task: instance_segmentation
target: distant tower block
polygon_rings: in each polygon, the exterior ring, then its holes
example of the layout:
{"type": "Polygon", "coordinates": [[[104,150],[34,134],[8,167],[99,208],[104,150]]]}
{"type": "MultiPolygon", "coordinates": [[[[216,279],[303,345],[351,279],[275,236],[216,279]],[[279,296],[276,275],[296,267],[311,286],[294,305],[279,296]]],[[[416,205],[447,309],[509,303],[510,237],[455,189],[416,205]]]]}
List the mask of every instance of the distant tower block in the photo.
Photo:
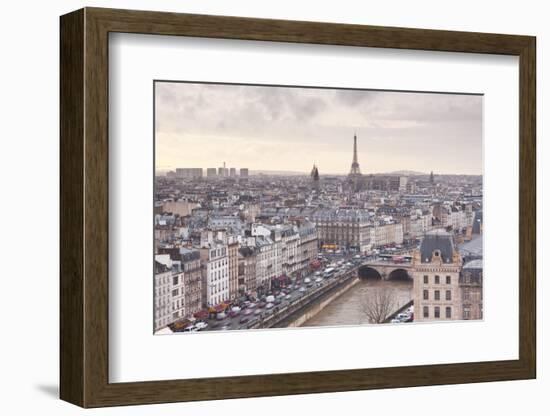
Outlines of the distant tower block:
{"type": "Polygon", "coordinates": [[[217,176],[217,172],[216,168],[207,168],[207,178],[216,178],[217,176]]]}
{"type": "Polygon", "coordinates": [[[434,175],[432,170],[430,173],[430,182],[433,186],[434,182],[434,175]]]}
{"type": "Polygon", "coordinates": [[[352,190],[357,191],[361,188],[362,176],[358,160],[357,147],[357,137],[354,133],[353,152],[353,157],[350,172],[348,176],[349,183],[350,183],[352,190]]]}

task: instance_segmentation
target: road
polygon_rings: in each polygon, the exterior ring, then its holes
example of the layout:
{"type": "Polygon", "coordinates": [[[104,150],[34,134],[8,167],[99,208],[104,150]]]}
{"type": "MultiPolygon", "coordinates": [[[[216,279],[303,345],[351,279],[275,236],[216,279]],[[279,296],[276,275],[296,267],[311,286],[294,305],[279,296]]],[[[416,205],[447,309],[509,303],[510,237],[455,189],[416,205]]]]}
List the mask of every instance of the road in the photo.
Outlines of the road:
{"type": "MultiPolygon", "coordinates": [[[[260,308],[259,302],[255,302],[253,307],[249,307],[240,311],[237,316],[232,318],[228,317],[222,320],[214,319],[207,319],[208,327],[202,331],[223,330],[230,330],[247,329],[253,325],[256,321],[273,313],[297,300],[303,296],[310,293],[319,287],[326,284],[331,280],[350,269],[351,267],[346,268],[342,267],[336,271],[335,276],[328,279],[324,278],[321,282],[315,284],[315,279],[319,277],[313,273],[299,280],[300,284],[295,284],[289,289],[283,289],[285,296],[280,298],[280,303],[275,305],[270,309],[265,307],[260,308]],[[305,284],[306,277],[311,280],[311,284],[305,284]],[[241,323],[241,318],[248,318],[249,321],[241,323]],[[290,297],[287,299],[287,294],[290,297]]],[[[354,263],[359,264],[360,260],[355,260],[354,263]]],[[[337,261],[335,256],[331,260],[337,261]]],[[[339,256],[340,260],[342,260],[342,256],[339,256]]]]}
{"type": "MultiPolygon", "coordinates": [[[[249,307],[242,310],[234,318],[228,317],[221,320],[215,319],[207,319],[208,327],[202,331],[234,330],[247,329],[254,325],[257,321],[274,313],[305,295],[310,293],[321,285],[328,283],[331,279],[323,279],[321,283],[312,283],[319,277],[313,273],[306,277],[312,282],[309,286],[304,283],[305,279],[300,279],[299,284],[295,284],[289,289],[282,289],[285,294],[271,309],[265,307],[261,308],[258,301],[249,307]],[[241,322],[242,318],[247,318],[247,322],[241,322]],[[285,295],[290,295],[288,300],[285,295]]],[[[315,318],[307,322],[304,326],[343,325],[352,325],[366,322],[360,317],[359,292],[366,287],[367,283],[363,281],[335,300],[315,318]]],[[[345,273],[351,266],[346,268],[345,264],[350,262],[354,266],[367,262],[382,261],[377,256],[364,256],[360,259],[335,253],[325,255],[327,262],[333,264],[343,260],[344,265],[337,267],[335,276],[345,273]]],[[[387,284],[396,289],[396,293],[400,302],[407,298],[404,303],[411,299],[412,287],[412,282],[375,282],[369,281],[368,285],[383,285],[387,284]]]]}

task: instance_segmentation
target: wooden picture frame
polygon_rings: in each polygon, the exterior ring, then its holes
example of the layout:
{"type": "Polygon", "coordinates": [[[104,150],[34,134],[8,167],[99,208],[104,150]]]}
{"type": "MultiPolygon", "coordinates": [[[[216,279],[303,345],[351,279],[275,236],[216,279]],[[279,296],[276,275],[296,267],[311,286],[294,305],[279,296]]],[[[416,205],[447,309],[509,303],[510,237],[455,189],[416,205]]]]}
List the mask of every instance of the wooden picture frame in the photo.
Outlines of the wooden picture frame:
{"type": "Polygon", "coordinates": [[[535,130],[536,126],[535,65],[536,41],[534,37],[524,36],[306,22],[92,8],[86,8],[62,16],[60,20],[60,113],[60,185],[61,189],[60,210],[60,395],[62,399],[83,407],[93,407],[327,392],[536,378],[536,167],[535,130]],[[108,374],[108,93],[108,36],[110,32],[321,44],[472,53],[513,55],[519,57],[520,187],[519,338],[519,359],[515,360],[348,370],[126,383],[109,383],[108,374]]]}

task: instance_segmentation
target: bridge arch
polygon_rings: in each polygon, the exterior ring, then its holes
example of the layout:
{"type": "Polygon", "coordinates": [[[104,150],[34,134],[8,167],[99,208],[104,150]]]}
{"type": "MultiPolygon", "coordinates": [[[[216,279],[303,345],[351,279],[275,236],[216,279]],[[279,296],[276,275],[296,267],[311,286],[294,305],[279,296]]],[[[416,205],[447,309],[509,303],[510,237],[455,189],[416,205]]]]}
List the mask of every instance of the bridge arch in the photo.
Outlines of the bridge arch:
{"type": "Polygon", "coordinates": [[[396,268],[389,272],[387,276],[387,280],[400,281],[411,281],[412,277],[406,269],[402,268],[396,268]]]}
{"type": "Polygon", "coordinates": [[[366,265],[362,266],[358,269],[358,275],[361,279],[372,280],[382,280],[382,276],[380,272],[374,268],[366,265]]]}

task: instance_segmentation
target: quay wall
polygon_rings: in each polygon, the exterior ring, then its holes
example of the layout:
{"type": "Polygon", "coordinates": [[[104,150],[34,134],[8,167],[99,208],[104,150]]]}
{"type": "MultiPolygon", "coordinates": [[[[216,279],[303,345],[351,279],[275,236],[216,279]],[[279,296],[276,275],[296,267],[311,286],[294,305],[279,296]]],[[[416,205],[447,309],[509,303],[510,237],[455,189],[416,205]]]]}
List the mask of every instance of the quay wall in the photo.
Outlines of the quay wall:
{"type": "Polygon", "coordinates": [[[297,327],[301,326],[320,312],[335,299],[356,285],[360,280],[357,276],[340,287],[324,295],[312,302],[304,308],[289,316],[285,321],[285,326],[290,327],[297,327]]]}

